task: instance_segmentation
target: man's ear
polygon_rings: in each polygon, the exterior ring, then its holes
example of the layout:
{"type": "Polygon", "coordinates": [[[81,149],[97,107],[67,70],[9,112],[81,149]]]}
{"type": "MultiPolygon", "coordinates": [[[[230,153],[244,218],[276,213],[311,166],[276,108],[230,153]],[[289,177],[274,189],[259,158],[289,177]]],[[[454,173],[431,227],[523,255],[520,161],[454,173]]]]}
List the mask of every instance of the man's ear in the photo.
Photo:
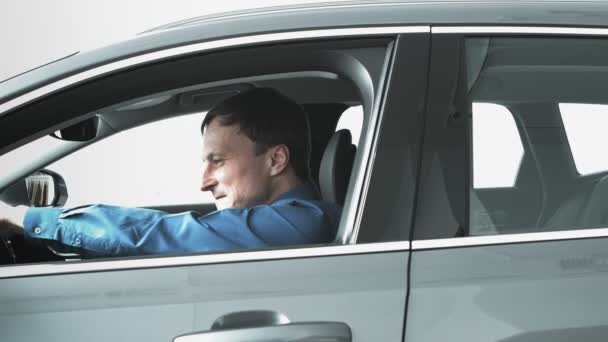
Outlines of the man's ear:
{"type": "Polygon", "coordinates": [[[283,144],[280,145],[272,146],[269,151],[269,159],[270,175],[273,176],[281,174],[285,170],[289,164],[290,157],[289,150],[287,146],[283,144]]]}

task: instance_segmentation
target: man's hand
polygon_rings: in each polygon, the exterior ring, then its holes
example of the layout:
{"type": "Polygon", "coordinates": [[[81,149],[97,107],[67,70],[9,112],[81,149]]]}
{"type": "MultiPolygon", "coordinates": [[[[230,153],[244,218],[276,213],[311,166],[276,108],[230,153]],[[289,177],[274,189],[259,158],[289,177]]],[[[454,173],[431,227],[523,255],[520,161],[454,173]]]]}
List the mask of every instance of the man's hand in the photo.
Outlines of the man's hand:
{"type": "Polygon", "coordinates": [[[24,206],[20,206],[14,207],[4,203],[0,201],[0,236],[9,238],[15,235],[23,235],[24,233],[23,227],[22,227],[25,214],[28,208],[24,206]]]}

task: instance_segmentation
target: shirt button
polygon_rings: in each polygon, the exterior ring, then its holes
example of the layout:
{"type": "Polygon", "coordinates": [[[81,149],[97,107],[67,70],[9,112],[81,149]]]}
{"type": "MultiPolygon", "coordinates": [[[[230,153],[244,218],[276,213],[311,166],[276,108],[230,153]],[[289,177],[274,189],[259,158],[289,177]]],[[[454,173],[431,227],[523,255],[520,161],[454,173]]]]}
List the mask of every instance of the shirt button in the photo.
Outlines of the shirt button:
{"type": "Polygon", "coordinates": [[[75,244],[78,245],[82,244],[81,243],[81,242],[80,238],[76,238],[75,240],[75,244]]]}
{"type": "Polygon", "coordinates": [[[41,229],[40,227],[36,227],[34,230],[35,235],[36,234],[40,234],[41,233],[41,229]]]}

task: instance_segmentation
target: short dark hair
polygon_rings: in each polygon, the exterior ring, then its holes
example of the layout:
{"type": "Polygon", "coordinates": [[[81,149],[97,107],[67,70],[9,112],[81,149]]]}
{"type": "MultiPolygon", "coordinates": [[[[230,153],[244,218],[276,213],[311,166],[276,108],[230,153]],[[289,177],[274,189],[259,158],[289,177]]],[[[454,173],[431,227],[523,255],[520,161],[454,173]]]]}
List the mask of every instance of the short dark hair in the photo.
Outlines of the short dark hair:
{"type": "Polygon", "coordinates": [[[311,138],[308,118],[306,113],[301,106],[286,96],[271,88],[255,88],[233,96],[216,105],[206,115],[201,126],[201,133],[212,120],[217,118],[222,126],[229,126],[238,124],[240,131],[255,143],[255,153],[260,154],[266,151],[269,147],[283,144],[288,147],[290,155],[290,163],[299,179],[303,181],[309,181],[311,176],[310,170],[311,138]]]}

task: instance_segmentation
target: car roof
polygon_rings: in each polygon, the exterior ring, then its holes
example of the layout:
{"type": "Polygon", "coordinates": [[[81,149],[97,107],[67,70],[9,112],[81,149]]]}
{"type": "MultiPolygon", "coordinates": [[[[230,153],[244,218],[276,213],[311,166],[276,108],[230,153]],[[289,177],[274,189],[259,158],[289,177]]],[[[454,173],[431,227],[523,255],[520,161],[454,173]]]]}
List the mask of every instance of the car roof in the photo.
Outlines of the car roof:
{"type": "MultiPolygon", "coordinates": [[[[557,21],[546,21],[545,24],[568,25],[559,18],[559,12],[552,10],[553,6],[561,7],[563,12],[569,16],[587,13],[586,15],[607,18],[600,14],[591,12],[584,7],[595,5],[606,5],[605,1],[599,0],[539,0],[531,1],[513,0],[509,1],[499,0],[390,0],[383,1],[374,0],[361,0],[357,1],[330,1],[317,3],[297,4],[249,9],[219,13],[195,17],[166,24],[143,32],[147,33],[217,21],[263,15],[277,16],[305,14],[309,15],[324,11],[333,11],[347,8],[364,11],[369,8],[380,9],[384,7],[399,11],[399,16],[403,15],[402,10],[411,10],[416,11],[416,16],[422,12],[427,15],[439,14],[446,6],[458,6],[459,11],[449,14],[450,18],[447,23],[468,23],[475,15],[465,10],[474,7],[492,6],[496,10],[498,5],[507,12],[516,11],[520,12],[518,16],[511,19],[525,19],[517,23],[523,24],[527,15],[529,24],[545,20],[548,15],[557,21]],[[529,10],[536,5],[544,6],[547,13],[541,14],[533,9],[523,17],[521,10],[529,10]]],[[[407,15],[395,23],[403,24],[410,22],[407,15]]],[[[605,21],[600,20],[587,24],[605,26],[605,21]]],[[[499,13],[503,15],[508,13],[499,13]]]]}
{"type": "Polygon", "coordinates": [[[224,38],[257,34],[299,30],[374,26],[409,25],[542,25],[605,27],[608,22],[608,3],[599,1],[393,1],[352,1],[288,6],[225,13],[221,15],[199,17],[170,24],[145,32],[130,39],[102,48],[72,55],[4,81],[0,83],[0,104],[56,80],[102,65],[126,58],[169,48],[224,38]]]}

